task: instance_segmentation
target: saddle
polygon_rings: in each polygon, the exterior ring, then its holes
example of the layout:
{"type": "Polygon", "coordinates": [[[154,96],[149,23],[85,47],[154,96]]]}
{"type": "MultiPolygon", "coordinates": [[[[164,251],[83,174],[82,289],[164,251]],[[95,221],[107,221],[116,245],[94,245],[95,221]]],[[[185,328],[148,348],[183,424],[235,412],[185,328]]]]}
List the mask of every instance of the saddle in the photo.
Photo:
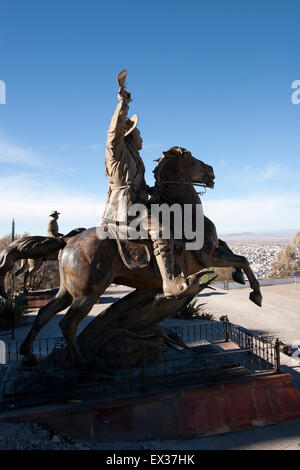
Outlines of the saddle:
{"type": "Polygon", "coordinates": [[[131,270],[143,269],[149,266],[152,256],[152,244],[151,240],[123,240],[116,238],[119,253],[122,260],[126,267],[131,270]]]}
{"type": "Polygon", "coordinates": [[[133,229],[126,225],[122,226],[118,226],[118,229],[116,229],[116,225],[108,224],[106,226],[106,230],[109,230],[111,236],[116,242],[119,254],[124,264],[128,269],[132,270],[143,269],[149,265],[152,257],[152,244],[151,240],[147,239],[135,239],[136,233],[133,229]]]}
{"type": "MultiPolygon", "coordinates": [[[[151,239],[138,239],[130,238],[130,227],[126,226],[126,230],[128,230],[128,238],[124,239],[125,238],[119,236],[119,232],[113,229],[113,237],[116,241],[119,253],[122,260],[126,267],[131,270],[143,269],[150,265],[153,255],[153,248],[151,239]]],[[[181,256],[184,249],[184,240],[174,240],[174,255],[181,256]]]]}

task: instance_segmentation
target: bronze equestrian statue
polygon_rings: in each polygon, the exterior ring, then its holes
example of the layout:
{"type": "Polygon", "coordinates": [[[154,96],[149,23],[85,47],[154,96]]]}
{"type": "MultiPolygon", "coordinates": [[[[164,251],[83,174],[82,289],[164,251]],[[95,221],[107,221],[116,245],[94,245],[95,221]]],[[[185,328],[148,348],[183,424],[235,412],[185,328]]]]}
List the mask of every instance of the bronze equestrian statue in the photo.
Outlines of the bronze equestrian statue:
{"type": "MultiPolygon", "coordinates": [[[[129,120],[128,115],[129,105],[131,101],[131,94],[126,91],[126,81],[127,71],[123,70],[117,77],[119,88],[118,96],[119,102],[113,116],[108,130],[105,157],[105,170],[109,184],[107,201],[103,216],[103,224],[121,224],[126,222],[128,211],[132,205],[138,203],[146,206],[148,202],[148,189],[144,176],[145,168],[139,152],[142,148],[143,141],[137,127],[138,119],[136,114],[129,120]]],[[[162,278],[163,293],[165,297],[171,297],[187,291],[189,287],[182,273],[175,273],[174,247],[172,240],[161,238],[161,230],[150,229],[149,234],[153,243],[155,259],[162,278]]],[[[151,225],[151,219],[148,224],[151,225]]]]}
{"type": "Polygon", "coordinates": [[[108,196],[101,226],[88,229],[70,238],[66,236],[62,238],[28,237],[18,245],[11,244],[5,252],[0,254],[0,293],[4,292],[3,276],[17,259],[38,257],[51,252],[59,253],[60,285],[57,295],[45,306],[40,309],[31,330],[20,348],[25,364],[36,361],[31,347],[38,333],[53,316],[67,308],[67,312],[59,323],[67,345],[68,356],[72,364],[85,364],[90,361],[87,352],[93,342],[93,353],[101,351],[104,343],[108,344],[116,337],[113,349],[118,350],[119,341],[126,336],[137,339],[161,334],[169,345],[176,343],[176,339],[156,324],[172,315],[208,284],[198,285],[204,268],[217,267],[234,267],[233,280],[244,284],[242,269],[248,278],[251,286],[250,300],[261,307],[262,297],[259,284],[245,257],[235,255],[223,241],[218,239],[215,225],[207,218],[203,217],[204,237],[203,247],[196,249],[186,249],[187,238],[175,239],[173,224],[170,239],[163,236],[163,226],[155,219],[156,225],[150,224],[156,216],[152,213],[152,206],[164,204],[170,206],[177,203],[184,212],[184,206],[189,205],[192,209],[193,222],[197,222],[197,207],[201,206],[201,201],[193,185],[200,184],[213,188],[214,184],[213,168],[192,156],[189,151],[181,147],[172,147],[160,157],[154,172],[156,182],[149,201],[144,175],[145,169],[139,153],[142,147],[142,140],[137,127],[138,119],[136,115],[131,118],[127,117],[131,96],[126,90],[126,70],[118,74],[119,90],[118,97],[119,101],[108,131],[105,159],[106,172],[109,182],[108,196]],[[129,223],[126,212],[136,204],[143,204],[147,209],[150,240],[122,240],[104,235],[129,223]],[[111,283],[129,286],[136,290],[107,309],[87,326],[77,339],[76,334],[77,328],[82,319],[86,317],[99,297],[111,283]],[[150,255],[145,260],[145,251],[150,255]]]}
{"type": "MultiPolygon", "coordinates": [[[[40,309],[32,328],[20,349],[26,363],[33,361],[32,342],[46,323],[56,314],[67,308],[69,309],[60,322],[60,326],[67,344],[70,356],[75,363],[84,363],[85,359],[77,344],[76,331],[81,320],[86,317],[99,297],[111,283],[125,285],[137,289],[131,295],[130,300],[133,311],[135,299],[141,301],[147,291],[151,296],[162,291],[162,278],[156,266],[155,256],[153,256],[147,266],[140,269],[130,270],[124,263],[119,252],[116,240],[109,238],[99,239],[99,228],[93,227],[70,239],[59,255],[60,277],[60,288],[56,296],[45,306],[40,309]]],[[[209,187],[214,187],[214,175],[210,166],[195,158],[185,148],[173,147],[162,155],[155,171],[155,182],[153,197],[156,203],[172,203],[196,205],[202,203],[192,183],[203,183],[209,187]],[[169,178],[171,183],[160,184],[169,178]]],[[[243,270],[248,278],[252,289],[249,299],[260,306],[262,299],[259,284],[252,271],[246,258],[242,256],[234,255],[224,242],[219,241],[214,223],[205,217],[204,222],[204,244],[200,251],[179,249],[175,254],[180,265],[185,265],[185,279],[206,267],[232,267],[243,270]]],[[[116,317],[109,314],[100,319],[99,334],[116,317]]],[[[164,309],[168,309],[168,317],[176,312],[167,306],[172,304],[172,299],[163,299],[164,309]]],[[[127,302],[123,301],[123,308],[113,315],[119,317],[128,313],[127,302]]],[[[167,316],[159,317],[159,311],[155,318],[157,324],[167,316]]],[[[129,242],[140,246],[140,241],[129,242]]],[[[136,324],[140,322],[137,310],[136,324]]],[[[120,302],[115,302],[115,310],[120,302]]],[[[152,303],[155,307],[155,298],[152,303]]]]}
{"type": "MultiPolygon", "coordinates": [[[[86,230],[85,228],[78,228],[74,229],[63,237],[26,236],[16,240],[10,244],[7,248],[3,249],[0,254],[0,295],[7,300],[8,297],[5,288],[5,280],[6,274],[14,268],[15,263],[19,260],[25,260],[25,264],[22,268],[22,271],[27,264],[27,259],[29,262],[29,275],[33,269],[38,269],[36,266],[40,267],[44,261],[53,260],[57,260],[58,258],[59,251],[64,248],[71,238],[86,230]]],[[[15,274],[17,275],[21,274],[21,267],[15,274]]]]}
{"type": "MultiPolygon", "coordinates": [[[[23,259],[19,268],[15,273],[16,278],[17,277],[24,273],[23,284],[23,293],[28,294],[27,286],[28,282],[31,284],[33,277],[45,261],[56,261],[58,257],[58,253],[56,250],[52,253],[43,258],[34,258],[36,259],[27,258],[23,259]]],[[[48,237],[54,238],[63,237],[63,234],[59,233],[59,227],[57,221],[59,217],[60,213],[55,210],[49,214],[50,219],[48,225],[47,231],[48,237]]]]}

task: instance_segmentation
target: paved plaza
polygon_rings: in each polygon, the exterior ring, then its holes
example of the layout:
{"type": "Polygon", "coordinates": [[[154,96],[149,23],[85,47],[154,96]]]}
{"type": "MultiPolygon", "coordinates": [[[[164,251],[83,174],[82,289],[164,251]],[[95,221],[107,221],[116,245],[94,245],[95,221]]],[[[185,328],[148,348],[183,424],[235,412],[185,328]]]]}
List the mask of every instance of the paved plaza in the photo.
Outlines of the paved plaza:
{"type": "MultiPolygon", "coordinates": [[[[199,303],[205,303],[204,310],[213,314],[215,320],[219,320],[220,316],[227,315],[232,323],[239,325],[257,334],[279,339],[290,345],[300,339],[300,283],[262,287],[263,303],[261,309],[249,300],[250,288],[242,288],[226,290],[219,288],[213,291],[207,290],[202,293],[199,298],[199,303]]],[[[108,288],[101,298],[100,304],[95,305],[87,317],[79,324],[78,333],[86,326],[88,322],[115,301],[133,290],[122,285],[108,288]]],[[[61,336],[62,334],[58,323],[66,311],[66,309],[53,318],[39,333],[38,338],[45,338],[61,336]]],[[[16,329],[15,335],[17,340],[22,340],[30,329],[38,310],[34,308],[29,314],[25,324],[21,327],[16,329]]],[[[0,339],[9,340],[11,333],[7,332],[0,335],[0,339]]]]}
{"type": "Polygon", "coordinates": [[[222,315],[227,315],[232,323],[238,324],[258,334],[269,335],[275,338],[278,337],[284,342],[290,344],[299,339],[300,342],[300,283],[286,284],[270,286],[262,286],[263,303],[261,309],[249,300],[249,293],[252,291],[248,288],[242,288],[227,290],[218,289],[212,292],[208,291],[204,292],[201,296],[206,304],[205,309],[214,314],[216,320],[222,315]]]}

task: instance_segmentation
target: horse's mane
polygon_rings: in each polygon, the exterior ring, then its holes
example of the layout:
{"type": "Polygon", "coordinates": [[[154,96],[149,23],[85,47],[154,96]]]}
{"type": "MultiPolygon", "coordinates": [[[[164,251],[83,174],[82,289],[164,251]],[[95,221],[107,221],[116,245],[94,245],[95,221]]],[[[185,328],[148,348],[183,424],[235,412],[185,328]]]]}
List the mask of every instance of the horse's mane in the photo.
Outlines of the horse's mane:
{"type": "Polygon", "coordinates": [[[65,239],[66,238],[70,238],[79,234],[86,230],[86,228],[80,228],[82,227],[74,229],[65,235],[64,236],[63,238],[65,239]]]}
{"type": "Polygon", "coordinates": [[[153,171],[154,176],[156,181],[159,181],[161,173],[165,168],[165,167],[168,162],[169,158],[174,158],[174,154],[178,158],[189,158],[191,157],[191,153],[186,149],[182,147],[174,146],[163,152],[163,156],[156,160],[158,163],[157,165],[153,171]]]}

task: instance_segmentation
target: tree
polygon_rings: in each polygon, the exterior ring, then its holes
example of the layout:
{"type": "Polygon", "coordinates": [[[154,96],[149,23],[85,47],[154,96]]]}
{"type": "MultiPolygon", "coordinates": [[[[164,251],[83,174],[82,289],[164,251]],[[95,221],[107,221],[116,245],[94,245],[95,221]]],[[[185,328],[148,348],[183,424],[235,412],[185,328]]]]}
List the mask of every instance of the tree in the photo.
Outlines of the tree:
{"type": "Polygon", "coordinates": [[[282,247],[278,254],[277,260],[272,264],[272,271],[269,277],[276,278],[289,277],[293,275],[293,273],[300,270],[300,232],[297,232],[292,242],[282,247]]]}
{"type": "Polygon", "coordinates": [[[34,291],[37,290],[42,290],[55,288],[59,286],[59,276],[58,261],[45,261],[32,277],[32,278],[28,284],[28,290],[34,291]]]}

